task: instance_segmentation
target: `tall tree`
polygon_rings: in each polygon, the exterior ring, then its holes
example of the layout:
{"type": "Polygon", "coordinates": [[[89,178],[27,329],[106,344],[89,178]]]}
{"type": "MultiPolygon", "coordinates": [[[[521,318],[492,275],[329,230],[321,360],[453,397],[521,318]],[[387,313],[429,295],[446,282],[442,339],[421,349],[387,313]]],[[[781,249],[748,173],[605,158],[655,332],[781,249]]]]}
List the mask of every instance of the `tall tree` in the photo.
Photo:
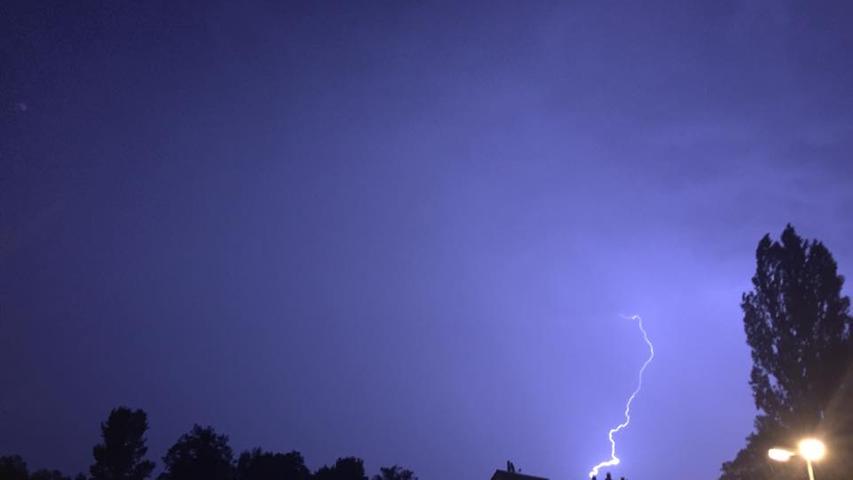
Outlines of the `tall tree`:
{"type": "MultiPolygon", "coordinates": [[[[775,445],[794,446],[799,438],[808,435],[820,435],[839,448],[845,448],[844,431],[850,428],[850,419],[841,417],[852,410],[849,374],[853,357],[849,298],[842,295],[844,278],[837,273],[837,264],[822,242],[803,240],[789,224],[783,232],[780,241],[772,241],[768,234],[760,240],[756,253],[756,272],[752,279],[753,290],[742,295],[742,306],[745,331],[753,362],[749,381],[758,413],[755,422],[755,430],[747,439],[747,445],[734,460],[723,465],[722,480],[755,480],[801,476],[799,466],[771,464],[767,458],[767,449],[775,445]]],[[[843,468],[840,463],[846,455],[837,455],[834,462],[828,458],[826,480],[833,478],[831,472],[843,468]]]]}
{"type": "Polygon", "coordinates": [[[347,457],[343,458],[339,458],[333,466],[323,466],[314,474],[314,480],[368,480],[364,470],[363,460],[355,457],[347,457]]]}
{"type": "Polygon", "coordinates": [[[164,458],[165,471],[160,475],[160,480],[234,480],[233,462],[233,452],[229,445],[227,435],[218,435],[212,427],[202,427],[196,424],[189,433],[183,435],[168,451],[164,458]]]}
{"type": "Polygon", "coordinates": [[[148,428],[147,415],[143,410],[132,410],[126,407],[118,407],[111,411],[106,422],[101,424],[102,443],[97,444],[93,449],[93,455],[96,462],[89,468],[93,480],[144,480],[148,478],[155,466],[153,462],[145,459],[147,451],[145,434],[148,428]]]}
{"type": "Polygon", "coordinates": [[[302,455],[296,451],[281,453],[263,452],[259,447],[250,451],[244,452],[238,458],[236,469],[236,480],[308,480],[310,473],[304,462],[302,455]]]}

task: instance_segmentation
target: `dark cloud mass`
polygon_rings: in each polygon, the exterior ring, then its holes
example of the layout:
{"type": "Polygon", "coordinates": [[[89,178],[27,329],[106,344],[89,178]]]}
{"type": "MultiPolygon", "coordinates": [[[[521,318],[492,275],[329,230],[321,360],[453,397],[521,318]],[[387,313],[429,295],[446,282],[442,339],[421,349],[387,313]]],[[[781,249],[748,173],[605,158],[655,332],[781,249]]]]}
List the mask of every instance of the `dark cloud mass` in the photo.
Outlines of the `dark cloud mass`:
{"type": "Polygon", "coordinates": [[[509,457],[526,472],[556,479],[580,478],[607,453],[606,431],[616,422],[646,350],[633,325],[618,314],[641,313],[659,354],[634,405],[634,424],[620,436],[621,473],[631,478],[710,478],[742,447],[755,415],[747,383],[750,362],[739,311],[740,293],[749,287],[757,239],[792,222],[803,235],[824,240],[847,275],[853,274],[853,142],[853,32],[848,2],[725,2],[445,3],[419,2],[215,2],[202,8],[165,2],[20,2],[2,7],[0,94],[0,156],[0,452],[18,452],[33,466],[84,471],[104,416],[117,403],[143,408],[149,413],[151,454],[156,458],[196,421],[230,434],[234,448],[300,449],[312,469],[346,454],[364,457],[369,471],[394,462],[409,466],[424,480],[446,477],[484,480],[509,457]]]}

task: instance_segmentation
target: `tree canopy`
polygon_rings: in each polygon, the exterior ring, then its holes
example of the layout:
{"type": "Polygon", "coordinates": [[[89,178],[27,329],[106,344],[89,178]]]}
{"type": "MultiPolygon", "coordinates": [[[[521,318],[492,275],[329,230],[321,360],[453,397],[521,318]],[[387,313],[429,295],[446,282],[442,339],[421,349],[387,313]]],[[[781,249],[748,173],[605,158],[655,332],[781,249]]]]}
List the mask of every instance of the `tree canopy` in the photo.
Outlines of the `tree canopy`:
{"type": "Polygon", "coordinates": [[[302,455],[298,452],[281,453],[265,452],[258,448],[244,452],[239,456],[236,466],[236,480],[307,480],[312,475],[305,465],[302,455]]]}
{"type": "MultiPolygon", "coordinates": [[[[747,439],[747,445],[734,460],[723,465],[722,480],[759,480],[801,476],[801,470],[794,464],[773,464],[768,461],[767,450],[774,446],[794,447],[799,439],[811,435],[822,437],[837,451],[844,451],[851,435],[851,364],[852,360],[850,302],[842,293],[844,279],[837,271],[837,264],[829,251],[820,241],[803,240],[789,224],[778,241],[773,241],[768,234],[760,240],[756,252],[756,270],[752,279],[753,289],[743,295],[741,304],[745,331],[753,362],[749,383],[758,412],[754,431],[747,439]]],[[[845,474],[842,455],[826,460],[824,479],[843,478],[833,476],[835,471],[845,474]]]]}
{"type": "Polygon", "coordinates": [[[93,455],[96,461],[90,468],[91,480],[144,480],[148,478],[155,466],[153,462],[145,459],[147,449],[145,436],[148,426],[146,413],[141,410],[132,410],[126,407],[119,407],[112,410],[106,422],[101,424],[102,443],[97,444],[93,449],[93,455]]]}
{"type": "Polygon", "coordinates": [[[314,474],[314,480],[368,480],[364,470],[363,460],[353,457],[344,457],[338,459],[333,466],[323,466],[314,474]]]}
{"type": "Polygon", "coordinates": [[[374,476],[372,480],[418,480],[412,471],[396,465],[389,467],[380,467],[380,474],[374,476]]]}
{"type": "Polygon", "coordinates": [[[21,456],[17,455],[0,456],[0,480],[28,480],[29,475],[26,463],[21,456]]]}
{"type": "Polygon", "coordinates": [[[226,435],[217,434],[212,427],[202,427],[196,424],[189,433],[185,434],[171,447],[163,458],[165,472],[160,476],[160,480],[233,480],[233,454],[226,435]]]}

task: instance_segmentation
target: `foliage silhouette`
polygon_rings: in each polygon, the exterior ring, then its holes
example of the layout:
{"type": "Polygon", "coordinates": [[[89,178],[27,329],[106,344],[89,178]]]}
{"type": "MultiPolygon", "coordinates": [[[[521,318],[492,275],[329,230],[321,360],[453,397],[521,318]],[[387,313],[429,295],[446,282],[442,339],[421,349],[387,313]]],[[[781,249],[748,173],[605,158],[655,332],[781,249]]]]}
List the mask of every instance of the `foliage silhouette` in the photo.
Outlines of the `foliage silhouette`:
{"type": "Polygon", "coordinates": [[[212,427],[202,427],[195,424],[190,432],[181,436],[163,458],[165,470],[159,477],[160,480],[233,480],[234,476],[233,457],[232,449],[228,444],[228,437],[224,435],[218,435],[212,427]]]}
{"type": "Polygon", "coordinates": [[[363,460],[355,457],[346,457],[338,459],[332,467],[326,466],[321,467],[314,475],[314,480],[368,480],[364,469],[363,460]]]}
{"type": "Polygon", "coordinates": [[[26,463],[21,456],[18,455],[0,456],[0,480],[28,480],[29,475],[26,463]]]}
{"type": "MultiPolygon", "coordinates": [[[[362,459],[351,457],[338,458],[334,465],[321,467],[313,476],[298,451],[283,453],[266,452],[258,448],[243,452],[235,463],[227,435],[218,435],[213,428],[194,425],[190,431],[180,437],[163,458],[165,468],[157,480],[368,480],[362,459]]],[[[147,451],[145,435],[148,429],[147,416],[143,410],[132,410],[126,407],[117,407],[111,411],[107,421],[101,424],[102,441],[93,448],[95,463],[90,467],[91,479],[80,473],[72,479],[57,470],[41,469],[30,474],[22,457],[18,455],[0,456],[0,480],[146,480],[151,474],[154,464],[144,458],[147,451]]],[[[418,480],[411,470],[396,465],[382,468],[371,480],[418,480]]]]}
{"type": "Polygon", "coordinates": [[[63,474],[57,470],[41,469],[32,473],[29,478],[31,480],[71,480],[71,478],[63,474]]]}
{"type": "Polygon", "coordinates": [[[308,480],[311,476],[309,469],[305,466],[303,457],[297,450],[284,454],[280,453],[264,452],[258,447],[250,451],[243,452],[239,457],[236,466],[236,480],[308,480]]]}
{"type": "MultiPolygon", "coordinates": [[[[753,432],[747,439],[747,446],[730,462],[723,464],[721,480],[752,480],[801,478],[805,467],[797,460],[782,465],[768,461],[767,450],[774,446],[795,446],[798,439],[808,435],[821,436],[837,451],[849,451],[853,409],[850,376],[853,353],[849,299],[841,293],[844,280],[837,272],[837,265],[828,249],[821,242],[803,240],[789,224],[782,234],[780,241],[772,241],[767,234],[759,242],[756,253],[756,272],[752,279],[753,289],[742,296],[745,330],[753,361],[749,382],[758,411],[753,432]]],[[[837,455],[823,463],[822,480],[848,478],[850,465],[841,465],[849,455],[837,455]]]]}
{"type": "Polygon", "coordinates": [[[404,468],[397,465],[394,465],[390,467],[380,467],[380,473],[374,476],[372,480],[418,480],[413,471],[404,468]]]}
{"type": "Polygon", "coordinates": [[[143,410],[131,410],[126,407],[118,407],[111,411],[106,422],[101,424],[101,430],[102,442],[93,448],[93,455],[96,461],[90,468],[91,480],[145,480],[150,476],[155,466],[153,462],[145,459],[147,451],[145,435],[148,428],[147,415],[143,410]]]}

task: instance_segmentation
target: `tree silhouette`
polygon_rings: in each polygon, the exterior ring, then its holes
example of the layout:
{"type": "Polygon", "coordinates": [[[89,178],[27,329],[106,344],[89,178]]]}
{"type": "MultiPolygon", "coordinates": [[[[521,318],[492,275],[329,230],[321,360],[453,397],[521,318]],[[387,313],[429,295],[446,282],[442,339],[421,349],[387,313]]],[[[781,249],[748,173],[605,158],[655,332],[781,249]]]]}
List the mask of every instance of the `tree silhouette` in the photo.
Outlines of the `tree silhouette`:
{"type": "Polygon", "coordinates": [[[224,435],[218,435],[212,427],[202,427],[195,424],[190,432],[180,437],[163,458],[165,470],[160,476],[159,480],[233,480],[234,474],[232,463],[233,455],[232,450],[228,444],[228,437],[224,435]]]}
{"type": "Polygon", "coordinates": [[[372,480],[418,480],[413,471],[401,467],[397,465],[394,465],[390,467],[380,467],[380,474],[374,476],[372,480]]]}
{"type": "Polygon", "coordinates": [[[339,458],[332,467],[326,466],[321,467],[314,475],[314,480],[368,480],[364,469],[363,460],[355,457],[346,457],[344,458],[339,458]]]}
{"type": "MultiPolygon", "coordinates": [[[[800,437],[813,434],[829,439],[850,426],[849,420],[841,417],[852,409],[848,375],[852,358],[850,300],[841,294],[844,278],[837,273],[837,265],[828,249],[819,241],[804,241],[789,224],[778,242],[765,235],[759,243],[756,253],[756,272],[752,279],[753,291],[743,294],[742,305],[747,342],[751,349],[753,365],[749,380],[758,414],[755,420],[755,430],[747,439],[747,445],[734,460],[723,465],[722,480],[745,480],[778,479],[802,475],[801,465],[771,464],[767,458],[767,449],[775,445],[793,446],[800,437]]],[[[820,476],[827,480],[834,478],[831,473],[820,476]]],[[[828,466],[830,471],[840,465],[828,466]]],[[[839,439],[836,449],[844,440],[839,439]]]]}
{"type": "Polygon", "coordinates": [[[153,462],[145,459],[147,451],[145,433],[148,429],[147,416],[143,410],[131,410],[126,407],[118,407],[111,411],[106,422],[101,424],[102,443],[96,445],[93,449],[93,455],[96,462],[89,468],[93,480],[144,480],[149,477],[155,466],[153,462]]]}
{"type": "Polygon", "coordinates": [[[34,472],[30,475],[29,480],[71,480],[71,478],[63,474],[58,470],[41,469],[34,472]]]}
{"type": "Polygon", "coordinates": [[[236,480],[308,480],[311,475],[303,460],[301,453],[294,451],[284,454],[280,453],[264,452],[259,448],[240,454],[236,467],[236,480]]]}
{"type": "Polygon", "coordinates": [[[0,456],[0,480],[27,480],[29,476],[26,463],[19,455],[0,456]]]}
{"type": "MultiPolygon", "coordinates": [[[[235,463],[227,435],[219,435],[212,427],[202,427],[196,424],[190,431],[180,437],[163,458],[165,469],[156,480],[368,480],[362,459],[354,457],[338,458],[334,465],[321,467],[313,476],[307,467],[301,454],[297,451],[282,453],[267,452],[257,448],[243,452],[235,463]]],[[[81,473],[72,478],[57,470],[41,469],[30,474],[22,457],[18,455],[0,456],[0,480],[146,480],[152,473],[154,463],[145,459],[147,451],[145,435],[148,429],[147,416],[143,410],[134,410],[120,406],[112,410],[106,422],[101,423],[102,442],[93,447],[95,462],[90,468],[90,479],[81,473]]],[[[411,470],[396,465],[380,468],[380,473],[370,480],[418,480],[411,470]]]]}

